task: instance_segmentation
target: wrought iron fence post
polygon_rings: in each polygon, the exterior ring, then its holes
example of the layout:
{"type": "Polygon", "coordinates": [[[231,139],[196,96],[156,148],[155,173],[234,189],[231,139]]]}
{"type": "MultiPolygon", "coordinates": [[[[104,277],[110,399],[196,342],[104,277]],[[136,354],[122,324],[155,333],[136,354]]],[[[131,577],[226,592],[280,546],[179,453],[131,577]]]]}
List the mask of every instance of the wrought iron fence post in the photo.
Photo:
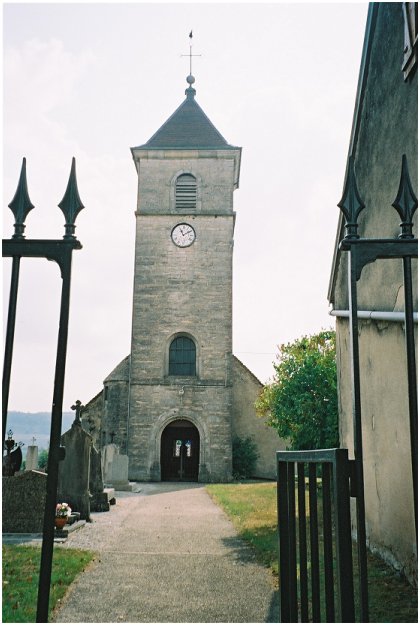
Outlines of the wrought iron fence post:
{"type": "MultiPolygon", "coordinates": [[[[411,455],[415,523],[417,542],[418,536],[418,430],[417,423],[418,415],[416,362],[414,332],[413,303],[411,261],[410,256],[403,256],[404,291],[405,301],[405,327],[408,385],[408,392],[410,423],[411,455]]],[[[406,154],[402,156],[401,176],[396,198],[392,204],[401,218],[399,239],[406,240],[415,239],[412,231],[414,214],[418,207],[418,201],[411,184],[406,154]]]]}
{"type": "MultiPolygon", "coordinates": [[[[20,263],[20,255],[13,255],[8,315],[7,327],[5,345],[3,374],[2,387],[2,446],[6,438],[7,412],[10,387],[11,367],[13,354],[14,336],[16,317],[17,297],[19,281],[20,263]]],[[[25,221],[28,214],[34,207],[29,197],[27,185],[26,168],[26,158],[23,158],[21,170],[17,189],[13,198],[9,205],[15,217],[15,222],[14,227],[15,231],[12,238],[21,240],[24,239],[25,221]]]]}
{"type": "Polygon", "coordinates": [[[2,390],[2,440],[4,444],[6,438],[7,416],[9,394],[10,388],[11,368],[13,355],[14,335],[16,319],[17,297],[19,281],[20,263],[20,256],[13,256],[11,278],[9,304],[5,345],[2,390]]]}
{"type": "Polygon", "coordinates": [[[24,158],[17,192],[13,200],[9,205],[16,217],[15,233],[11,239],[3,240],[3,256],[13,258],[10,300],[5,355],[5,366],[3,376],[3,441],[5,436],[13,347],[20,258],[25,257],[37,257],[55,261],[60,267],[62,282],[61,302],[56,361],[50,435],[50,443],[42,544],[37,607],[37,622],[48,622],[48,614],[50,590],[54,537],[54,526],[59,462],[63,457],[63,451],[60,447],[65,371],[68,331],[72,251],[83,247],[74,235],[76,218],[83,206],[78,193],[75,169],[75,159],[73,158],[69,181],[63,198],[59,205],[66,219],[64,237],[60,240],[28,240],[24,238],[23,233],[25,227],[24,222],[27,214],[33,207],[28,196],[26,180],[26,162],[24,158]]]}
{"type": "Polygon", "coordinates": [[[343,196],[338,205],[346,217],[346,234],[345,238],[348,244],[348,279],[349,313],[350,354],[351,362],[354,453],[357,482],[356,512],[357,518],[357,540],[359,564],[359,586],[361,617],[362,622],[368,622],[369,618],[368,611],[367,555],[366,550],[365,508],[364,491],[362,419],[361,408],[360,375],[360,366],[358,332],[357,281],[358,261],[356,245],[351,245],[360,239],[358,232],[358,215],[366,207],[361,198],[357,187],[354,169],[354,159],[350,155],[348,165],[346,181],[343,196]]]}
{"type": "Polygon", "coordinates": [[[357,249],[350,249],[348,263],[349,274],[348,279],[350,320],[350,344],[353,399],[354,454],[357,483],[356,511],[357,519],[357,541],[359,564],[359,586],[361,617],[361,622],[369,622],[368,588],[367,567],[366,537],[365,516],[364,481],[363,460],[362,425],[360,385],[360,365],[358,331],[357,300],[356,273],[357,249]]]}
{"type": "Polygon", "coordinates": [[[38,592],[37,615],[37,622],[44,623],[48,622],[48,613],[54,537],[54,522],[58,480],[59,462],[62,458],[60,452],[65,451],[60,448],[63,398],[68,331],[69,314],[72,247],[68,247],[68,252],[61,267],[62,275],[62,286],[60,316],[55,373],[50,436],[50,442],[47,473],[46,499],[43,530],[43,538],[38,592]]]}
{"type": "Polygon", "coordinates": [[[414,325],[411,261],[410,257],[403,257],[404,284],[405,304],[405,328],[408,382],[408,391],[410,422],[411,456],[415,524],[416,534],[416,542],[418,539],[418,427],[417,423],[418,415],[417,390],[414,325]]]}

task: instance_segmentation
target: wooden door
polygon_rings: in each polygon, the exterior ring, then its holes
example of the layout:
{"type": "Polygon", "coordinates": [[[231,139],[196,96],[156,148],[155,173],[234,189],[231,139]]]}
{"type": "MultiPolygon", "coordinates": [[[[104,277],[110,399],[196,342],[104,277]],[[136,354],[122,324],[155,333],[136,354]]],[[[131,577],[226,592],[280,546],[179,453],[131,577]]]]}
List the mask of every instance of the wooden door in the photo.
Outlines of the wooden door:
{"type": "Polygon", "coordinates": [[[161,477],[162,481],[198,481],[199,453],[199,446],[200,442],[197,428],[191,424],[190,426],[182,426],[170,425],[166,427],[162,434],[161,441],[161,477]]]}

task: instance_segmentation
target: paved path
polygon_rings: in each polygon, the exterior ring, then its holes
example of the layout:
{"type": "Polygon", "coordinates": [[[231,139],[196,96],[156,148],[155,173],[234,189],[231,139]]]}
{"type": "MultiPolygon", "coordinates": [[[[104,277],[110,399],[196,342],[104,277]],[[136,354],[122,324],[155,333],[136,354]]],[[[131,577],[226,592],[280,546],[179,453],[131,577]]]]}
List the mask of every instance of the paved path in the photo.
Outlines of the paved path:
{"type": "Polygon", "coordinates": [[[139,485],[141,493],[117,493],[117,504],[107,513],[92,514],[93,522],[70,535],[66,543],[56,548],[91,548],[99,554],[92,565],[74,583],[55,616],[54,622],[88,623],[125,622],[137,623],[192,622],[198,623],[219,622],[276,622],[278,613],[277,598],[272,577],[267,569],[257,564],[251,551],[238,536],[228,518],[211,500],[203,486],[196,484],[157,483],[139,485]]]}

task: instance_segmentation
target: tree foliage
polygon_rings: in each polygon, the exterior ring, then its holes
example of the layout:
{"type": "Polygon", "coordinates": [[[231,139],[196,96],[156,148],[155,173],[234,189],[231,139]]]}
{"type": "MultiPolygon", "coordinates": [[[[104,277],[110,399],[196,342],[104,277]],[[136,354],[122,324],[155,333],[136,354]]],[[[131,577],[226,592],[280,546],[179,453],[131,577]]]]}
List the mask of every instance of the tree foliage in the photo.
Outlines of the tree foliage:
{"type": "Polygon", "coordinates": [[[335,350],[335,331],[323,331],[317,334],[300,338],[292,343],[281,345],[277,356],[278,362],[274,364],[275,374],[272,382],[264,387],[256,404],[257,414],[267,417],[267,423],[278,431],[279,436],[289,440],[291,449],[297,450],[330,448],[339,446],[337,392],[335,350]]]}
{"type": "Polygon", "coordinates": [[[46,470],[48,462],[48,450],[44,449],[39,450],[38,459],[38,467],[43,470],[46,470]]]}

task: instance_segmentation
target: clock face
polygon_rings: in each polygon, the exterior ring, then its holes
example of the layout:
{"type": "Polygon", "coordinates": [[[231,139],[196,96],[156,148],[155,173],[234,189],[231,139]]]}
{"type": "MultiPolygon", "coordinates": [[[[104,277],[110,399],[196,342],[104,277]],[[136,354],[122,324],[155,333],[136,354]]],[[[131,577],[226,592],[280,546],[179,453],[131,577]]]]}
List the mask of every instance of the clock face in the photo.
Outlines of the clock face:
{"type": "Polygon", "coordinates": [[[187,247],[191,245],[195,240],[196,235],[193,227],[186,223],[182,223],[175,226],[172,231],[171,236],[173,242],[179,247],[187,247]]]}

